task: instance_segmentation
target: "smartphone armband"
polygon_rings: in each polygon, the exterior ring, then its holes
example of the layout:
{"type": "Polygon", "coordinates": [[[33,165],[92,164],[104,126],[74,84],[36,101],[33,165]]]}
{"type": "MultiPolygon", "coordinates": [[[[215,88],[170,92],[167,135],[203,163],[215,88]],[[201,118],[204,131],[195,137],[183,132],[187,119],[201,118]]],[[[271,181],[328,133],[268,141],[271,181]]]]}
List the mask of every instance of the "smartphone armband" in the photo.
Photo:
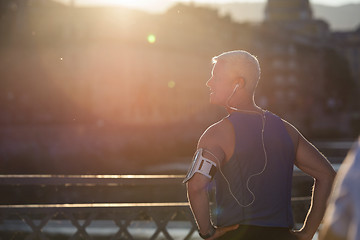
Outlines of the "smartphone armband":
{"type": "Polygon", "coordinates": [[[203,157],[203,149],[199,148],[194,155],[192,163],[183,182],[184,183],[185,183],[191,179],[196,172],[197,172],[211,179],[213,178],[216,172],[216,166],[217,166],[215,162],[207,158],[203,157]]]}

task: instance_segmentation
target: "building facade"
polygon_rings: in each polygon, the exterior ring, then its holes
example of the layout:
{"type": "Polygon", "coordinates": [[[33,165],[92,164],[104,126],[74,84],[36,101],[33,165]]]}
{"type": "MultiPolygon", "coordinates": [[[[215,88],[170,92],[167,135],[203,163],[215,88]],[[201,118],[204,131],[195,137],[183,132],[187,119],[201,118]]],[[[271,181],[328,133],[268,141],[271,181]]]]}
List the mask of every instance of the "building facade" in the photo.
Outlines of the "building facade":
{"type": "Polygon", "coordinates": [[[4,17],[14,26],[10,32],[3,23],[0,30],[9,36],[2,39],[3,48],[0,61],[10,68],[1,68],[2,74],[13,81],[3,81],[2,96],[3,104],[7,106],[1,115],[2,122],[27,121],[29,117],[34,122],[74,121],[73,120],[96,122],[100,126],[108,124],[168,124],[191,121],[209,123],[224,116],[223,110],[214,110],[208,103],[208,90],[205,84],[210,75],[212,57],[222,52],[237,49],[247,50],[258,56],[262,67],[262,76],[256,96],[257,103],[292,122],[304,132],[329,132],[332,128],[348,135],[351,131],[346,108],[335,112],[327,111],[337,94],[331,97],[325,89],[328,84],[326,72],[326,49],[335,48],[350,61],[352,76],[358,79],[359,43],[358,32],[343,34],[331,33],[326,22],[313,18],[309,0],[269,0],[265,10],[265,20],[262,24],[235,23],[227,16],[219,16],[216,10],[192,5],[176,4],[161,16],[122,8],[82,8],[49,3],[49,1],[32,1],[15,7],[10,5],[4,17]],[[14,67],[20,58],[23,63],[21,71],[14,67]],[[147,41],[151,34],[153,42],[147,41]],[[19,112],[13,109],[26,109],[19,112]]]}

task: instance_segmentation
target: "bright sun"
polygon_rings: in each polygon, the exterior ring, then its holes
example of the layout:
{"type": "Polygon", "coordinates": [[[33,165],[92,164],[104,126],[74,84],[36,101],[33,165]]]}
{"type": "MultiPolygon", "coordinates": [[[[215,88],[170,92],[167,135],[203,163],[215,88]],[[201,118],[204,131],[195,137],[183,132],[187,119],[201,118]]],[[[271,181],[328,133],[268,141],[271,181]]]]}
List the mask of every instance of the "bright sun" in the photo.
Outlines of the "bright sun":
{"type": "Polygon", "coordinates": [[[138,7],[148,4],[146,3],[150,1],[142,0],[135,0],[137,1],[131,0],[103,0],[98,2],[104,4],[105,1],[108,5],[120,5],[128,7],[138,7]]]}
{"type": "MultiPolygon", "coordinates": [[[[167,8],[176,2],[181,1],[183,0],[53,0],[55,1],[67,4],[73,4],[76,6],[121,6],[135,9],[139,9],[144,10],[150,12],[156,12],[158,13],[166,11],[167,8]]],[[[191,1],[189,0],[184,0],[187,1],[191,1]]]]}
{"type": "Polygon", "coordinates": [[[133,7],[137,8],[138,7],[142,7],[157,4],[162,1],[156,0],[108,0],[57,0],[57,1],[70,3],[71,2],[75,3],[75,5],[89,5],[89,6],[94,5],[101,6],[99,5],[114,6],[119,6],[133,7]]]}

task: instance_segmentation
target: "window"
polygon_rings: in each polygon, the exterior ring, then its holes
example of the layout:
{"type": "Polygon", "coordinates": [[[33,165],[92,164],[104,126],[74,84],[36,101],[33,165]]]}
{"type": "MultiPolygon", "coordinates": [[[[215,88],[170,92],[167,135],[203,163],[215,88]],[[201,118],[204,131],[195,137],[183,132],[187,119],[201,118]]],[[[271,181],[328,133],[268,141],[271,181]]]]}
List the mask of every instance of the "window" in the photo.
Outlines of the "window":
{"type": "Polygon", "coordinates": [[[288,78],[289,83],[294,84],[298,83],[297,82],[297,77],[293,75],[290,75],[288,78]]]}
{"type": "Polygon", "coordinates": [[[296,69],[297,65],[296,66],[296,61],[293,59],[291,59],[288,63],[288,67],[291,69],[296,69]]]}
{"type": "Polygon", "coordinates": [[[272,63],[273,68],[279,69],[284,67],[284,63],[279,59],[274,59],[272,63]]]}
{"type": "Polygon", "coordinates": [[[284,82],[284,77],[281,75],[276,75],[275,78],[275,82],[278,84],[283,84],[284,82]]]}

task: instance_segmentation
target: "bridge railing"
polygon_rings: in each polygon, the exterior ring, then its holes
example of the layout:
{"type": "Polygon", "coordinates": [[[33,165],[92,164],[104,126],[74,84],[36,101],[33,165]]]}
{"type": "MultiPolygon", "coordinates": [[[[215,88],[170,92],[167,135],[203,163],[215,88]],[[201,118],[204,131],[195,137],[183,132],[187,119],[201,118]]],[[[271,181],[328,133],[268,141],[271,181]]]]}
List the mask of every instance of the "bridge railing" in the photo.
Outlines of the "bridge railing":
{"type": "MultiPolygon", "coordinates": [[[[200,239],[196,231],[196,226],[186,199],[186,192],[185,187],[181,182],[184,176],[180,175],[0,175],[0,240],[17,239],[171,239],[200,239]]],[[[300,227],[310,204],[310,196],[313,179],[294,167],[292,205],[295,223],[300,227]]],[[[316,142],[315,144],[329,159],[336,171],[353,143],[349,141],[345,141],[333,142],[316,142]]]]}
{"type": "Polygon", "coordinates": [[[54,239],[55,237],[61,239],[167,239],[190,239],[196,230],[196,226],[193,220],[187,203],[140,203],[136,204],[120,203],[114,204],[54,204],[5,206],[1,206],[1,231],[2,239],[54,239]]]}
{"type": "MultiPolygon", "coordinates": [[[[181,182],[184,176],[178,175],[80,175],[76,176],[56,175],[0,175],[0,187],[3,199],[0,206],[0,239],[132,239],[200,239],[196,231],[196,226],[186,199],[185,187],[181,182]],[[82,188],[92,188],[91,193],[95,194],[104,188],[110,188],[113,193],[126,196],[120,199],[115,197],[108,199],[106,194],[103,199],[97,197],[97,200],[107,200],[107,202],[96,202],[82,198],[84,194],[82,188]],[[46,192],[50,188],[60,188],[60,192],[70,193],[72,200],[67,202],[57,198],[63,196],[57,195],[47,198],[45,193],[41,195],[41,191],[46,192]],[[33,188],[34,196],[28,195],[22,195],[22,189],[33,188]],[[78,190],[82,193],[78,196],[72,194],[78,190]],[[151,193],[155,191],[156,199],[151,193]]],[[[310,199],[308,196],[300,197],[293,196],[292,201],[295,219],[301,221],[309,206],[310,199]]]]}

